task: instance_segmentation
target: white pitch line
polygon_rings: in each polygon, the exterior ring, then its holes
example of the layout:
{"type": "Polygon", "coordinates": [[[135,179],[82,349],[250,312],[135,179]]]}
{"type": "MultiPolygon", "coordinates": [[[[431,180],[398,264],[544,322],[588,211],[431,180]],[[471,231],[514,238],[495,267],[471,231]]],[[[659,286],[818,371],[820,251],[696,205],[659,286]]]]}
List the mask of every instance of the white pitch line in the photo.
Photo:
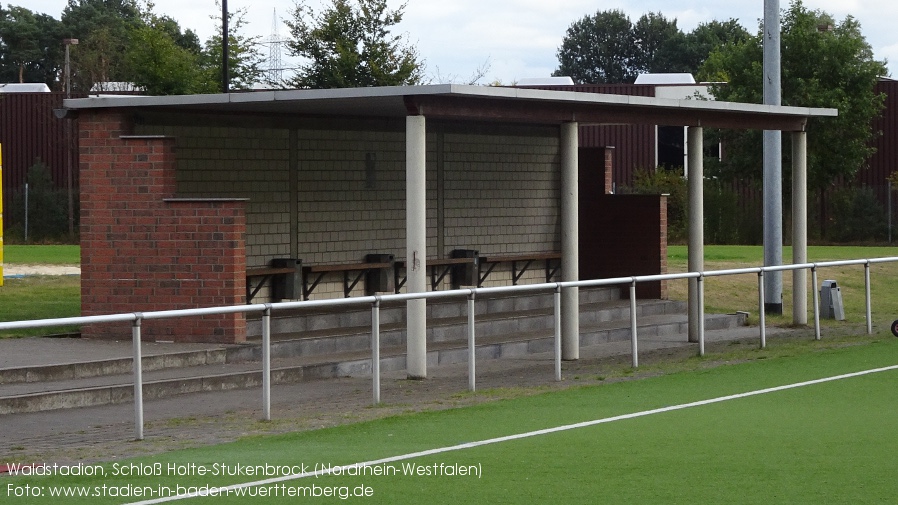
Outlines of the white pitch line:
{"type": "Polygon", "coordinates": [[[330,467],[325,470],[301,473],[262,480],[214,488],[207,492],[178,495],[130,503],[125,505],[149,505],[212,495],[221,496],[238,489],[266,485],[315,476],[328,475],[332,473],[341,473],[359,467],[378,465],[478,447],[603,424],[696,407],[798,388],[898,369],[898,365],[884,367],[791,384],[714,398],[627,414],[522,433],[400,455],[380,459],[334,467],[330,467]]]}

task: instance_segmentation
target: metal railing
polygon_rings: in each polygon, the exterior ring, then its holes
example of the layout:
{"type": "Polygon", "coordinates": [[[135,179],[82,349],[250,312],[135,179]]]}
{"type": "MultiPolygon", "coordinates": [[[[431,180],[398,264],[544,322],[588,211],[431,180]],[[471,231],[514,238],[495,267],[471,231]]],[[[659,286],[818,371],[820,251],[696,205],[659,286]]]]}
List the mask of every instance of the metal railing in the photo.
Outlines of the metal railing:
{"type": "Polygon", "coordinates": [[[142,321],[240,313],[261,313],[262,331],[262,366],[263,416],[265,420],[271,420],[271,316],[274,311],[367,305],[371,307],[372,394],[374,404],[380,403],[380,307],[383,302],[398,302],[420,299],[432,300],[467,298],[468,388],[474,392],[476,385],[476,368],[475,301],[478,296],[486,297],[507,294],[536,293],[552,293],[554,297],[554,364],[555,380],[562,380],[561,355],[561,289],[576,287],[583,288],[629,284],[630,330],[632,366],[638,368],[638,355],[636,285],[641,282],[655,282],[663,280],[698,279],[698,353],[705,355],[704,322],[704,278],[755,273],[758,277],[759,338],[761,348],[766,347],[766,338],[763,276],[764,272],[809,269],[812,275],[815,340],[820,340],[820,311],[817,284],[817,269],[823,267],[863,265],[865,281],[866,329],[868,334],[872,333],[872,320],[870,286],[870,268],[872,264],[898,261],[898,257],[881,258],[823,262],[763,267],[651,275],[485,288],[467,288],[448,291],[379,295],[350,298],[244,305],[236,306],[144,312],[25,321],[0,322],[0,331],[6,330],[60,326],[128,322],[132,325],[135,424],[135,437],[139,440],[143,439],[143,385],[141,339],[142,321]]]}

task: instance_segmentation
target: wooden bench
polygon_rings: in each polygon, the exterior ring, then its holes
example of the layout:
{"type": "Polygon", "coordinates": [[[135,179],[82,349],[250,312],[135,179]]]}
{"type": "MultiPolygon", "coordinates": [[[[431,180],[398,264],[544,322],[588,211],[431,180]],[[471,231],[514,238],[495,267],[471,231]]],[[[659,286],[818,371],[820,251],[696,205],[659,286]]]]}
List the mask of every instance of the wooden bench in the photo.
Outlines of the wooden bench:
{"type": "MultiPolygon", "coordinates": [[[[463,258],[426,259],[426,265],[430,271],[431,286],[431,290],[436,291],[440,284],[451,271],[453,266],[467,264],[476,264],[476,258],[472,257],[467,257],[463,258]]],[[[407,279],[407,275],[401,277],[399,270],[405,268],[405,261],[397,261],[395,264],[395,292],[399,293],[400,288],[405,285],[407,279]]]]}
{"type": "Polygon", "coordinates": [[[526,254],[516,255],[500,255],[480,256],[480,273],[477,287],[481,287],[483,283],[492,272],[496,265],[503,263],[511,263],[512,267],[512,277],[513,285],[517,285],[522,276],[531,266],[535,262],[544,262],[545,274],[546,283],[551,282],[552,277],[555,276],[560,268],[561,253],[555,252],[549,252],[545,253],[526,254]]]}
{"type": "Polygon", "coordinates": [[[296,274],[296,269],[287,267],[275,268],[277,267],[261,267],[257,268],[251,268],[246,270],[246,302],[250,303],[253,298],[257,295],[266,282],[272,279],[276,276],[292,274],[296,274]],[[253,287],[251,280],[254,278],[261,278],[257,284],[253,287]]]}
{"type": "Polygon", "coordinates": [[[351,292],[366,273],[377,270],[388,269],[393,268],[393,263],[389,262],[376,263],[364,262],[366,263],[344,264],[325,264],[302,266],[303,280],[303,295],[305,300],[308,300],[310,295],[319,284],[325,275],[337,272],[342,272],[343,276],[343,288],[345,297],[350,297],[351,292]],[[350,279],[350,272],[355,273],[354,278],[350,279]]]}

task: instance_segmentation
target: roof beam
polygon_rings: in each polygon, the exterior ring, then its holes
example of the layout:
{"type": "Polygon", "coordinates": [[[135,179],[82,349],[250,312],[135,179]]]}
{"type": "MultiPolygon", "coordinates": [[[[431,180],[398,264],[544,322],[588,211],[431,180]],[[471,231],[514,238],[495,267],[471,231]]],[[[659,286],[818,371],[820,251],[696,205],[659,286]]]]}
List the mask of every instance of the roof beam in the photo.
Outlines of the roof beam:
{"type": "Polygon", "coordinates": [[[502,98],[479,98],[439,95],[423,96],[406,96],[407,109],[429,117],[446,119],[555,124],[574,121],[584,124],[654,124],[672,126],[697,126],[732,129],[760,129],[790,131],[804,131],[807,117],[801,115],[773,114],[769,112],[693,107],[649,106],[583,102],[579,103],[527,100],[510,100],[502,98]]]}

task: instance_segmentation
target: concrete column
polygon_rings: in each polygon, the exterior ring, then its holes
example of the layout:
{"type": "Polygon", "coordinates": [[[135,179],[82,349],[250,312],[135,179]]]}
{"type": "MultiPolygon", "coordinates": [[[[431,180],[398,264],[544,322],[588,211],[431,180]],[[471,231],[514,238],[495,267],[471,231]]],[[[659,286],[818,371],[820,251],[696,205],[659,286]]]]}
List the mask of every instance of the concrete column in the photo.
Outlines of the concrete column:
{"type": "MultiPolygon", "coordinates": [[[[793,264],[807,263],[807,133],[802,131],[792,133],[792,230],[793,264]]],[[[806,325],[808,321],[807,314],[807,270],[793,270],[793,323],[797,325],[806,325]]]]}
{"type": "MultiPolygon", "coordinates": [[[[407,198],[406,211],[407,227],[406,286],[409,293],[425,292],[427,280],[426,271],[426,127],[424,116],[408,116],[406,123],[406,188],[407,198]]],[[[426,342],[426,301],[422,299],[407,301],[407,373],[409,378],[422,379],[427,377],[426,342]]]]}
{"type": "MultiPolygon", "coordinates": [[[[561,124],[560,142],[561,158],[561,203],[562,281],[579,281],[579,232],[578,175],[578,123],[570,122],[561,124]]],[[[579,360],[579,298],[578,287],[563,288],[561,297],[562,319],[562,358],[566,360],[579,360]]]]}
{"type": "MultiPolygon", "coordinates": [[[[688,271],[693,272],[702,271],[704,267],[703,258],[704,254],[703,237],[703,127],[688,127],[688,151],[687,165],[688,173],[688,271]]],[[[699,342],[700,319],[698,288],[697,279],[688,279],[688,342],[699,342]]]]}

